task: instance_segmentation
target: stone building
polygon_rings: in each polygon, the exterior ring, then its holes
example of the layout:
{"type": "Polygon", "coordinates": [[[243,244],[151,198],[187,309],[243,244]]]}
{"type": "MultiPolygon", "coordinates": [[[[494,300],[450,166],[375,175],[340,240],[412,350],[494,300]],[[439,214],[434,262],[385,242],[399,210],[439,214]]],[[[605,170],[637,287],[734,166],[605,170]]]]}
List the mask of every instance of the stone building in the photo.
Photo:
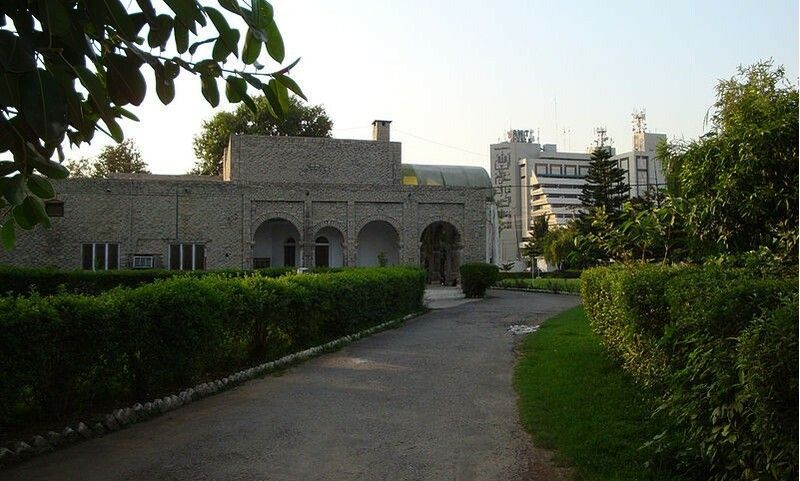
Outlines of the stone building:
{"type": "Polygon", "coordinates": [[[455,282],[461,262],[492,261],[495,232],[491,182],[485,170],[479,167],[439,166],[401,164],[401,143],[389,141],[390,121],[374,121],[373,141],[244,135],[231,137],[221,177],[121,174],[105,179],[70,179],[56,183],[57,198],[46,205],[53,226],[19,233],[16,247],[9,252],[0,251],[0,264],[98,270],[127,268],[208,269],[239,268],[247,269],[271,266],[364,266],[408,264],[425,266],[430,282],[455,282]]]}

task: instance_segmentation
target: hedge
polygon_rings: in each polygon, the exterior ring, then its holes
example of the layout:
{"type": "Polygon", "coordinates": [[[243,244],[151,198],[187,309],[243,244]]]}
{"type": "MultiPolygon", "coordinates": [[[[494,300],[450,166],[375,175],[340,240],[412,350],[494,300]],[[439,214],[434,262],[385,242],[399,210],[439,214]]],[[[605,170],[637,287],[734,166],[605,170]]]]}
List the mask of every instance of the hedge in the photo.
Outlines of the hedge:
{"type": "MultiPolygon", "coordinates": [[[[10,266],[0,266],[0,295],[28,295],[34,291],[42,295],[51,295],[61,293],[75,293],[93,295],[118,287],[133,287],[178,275],[191,276],[220,275],[228,277],[239,277],[253,273],[254,271],[235,269],[208,271],[176,271],[151,269],[98,271],[78,270],[70,271],[41,268],[22,268],[10,266]]],[[[258,274],[268,277],[277,277],[296,271],[291,267],[274,267],[257,270],[258,274]]]]}
{"type": "Polygon", "coordinates": [[[498,278],[499,268],[495,265],[483,263],[467,263],[460,267],[462,290],[467,298],[483,297],[487,288],[495,284],[498,278]]]}
{"type": "Polygon", "coordinates": [[[680,461],[687,472],[704,479],[796,479],[798,472],[798,392],[797,349],[798,305],[796,280],[757,278],[749,271],[708,266],[680,266],[676,267],[640,265],[587,270],[581,278],[582,297],[593,328],[609,351],[638,382],[653,389],[663,397],[662,410],[673,424],[656,443],[680,461]]]}
{"type": "Polygon", "coordinates": [[[247,365],[268,361],[421,309],[425,274],[416,268],[398,268],[353,269],[331,274],[309,274],[272,278],[254,275],[235,279],[213,274],[201,277],[179,276],[156,281],[136,288],[118,288],[96,296],[63,293],[46,298],[38,294],[0,299],[0,406],[0,422],[4,426],[63,420],[75,415],[157,397],[247,365]]]}

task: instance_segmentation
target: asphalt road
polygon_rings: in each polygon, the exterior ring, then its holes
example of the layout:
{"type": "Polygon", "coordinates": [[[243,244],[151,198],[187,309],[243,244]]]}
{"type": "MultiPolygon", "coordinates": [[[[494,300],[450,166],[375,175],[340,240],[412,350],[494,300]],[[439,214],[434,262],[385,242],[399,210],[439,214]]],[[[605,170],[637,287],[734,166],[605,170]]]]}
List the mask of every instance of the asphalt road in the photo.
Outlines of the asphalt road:
{"type": "Polygon", "coordinates": [[[0,480],[459,480],[524,480],[534,478],[537,470],[527,434],[519,424],[511,380],[515,339],[506,329],[514,323],[536,324],[556,313],[580,302],[575,296],[494,291],[488,299],[430,312],[407,322],[402,326],[357,342],[337,352],[318,357],[281,374],[258,379],[133,427],[30,460],[0,473],[0,480]]]}

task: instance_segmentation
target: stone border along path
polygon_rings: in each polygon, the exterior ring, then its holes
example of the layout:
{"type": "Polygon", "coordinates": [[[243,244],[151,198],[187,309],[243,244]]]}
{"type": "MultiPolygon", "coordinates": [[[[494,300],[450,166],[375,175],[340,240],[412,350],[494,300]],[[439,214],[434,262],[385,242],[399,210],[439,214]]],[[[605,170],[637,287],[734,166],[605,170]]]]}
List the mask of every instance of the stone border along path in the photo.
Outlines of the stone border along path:
{"type": "Polygon", "coordinates": [[[491,290],[487,299],[427,313],[326,354],[287,367],[275,375],[256,378],[234,388],[106,436],[94,438],[0,470],[0,481],[74,481],[189,480],[288,481],[311,479],[318,481],[416,481],[420,480],[523,481],[559,479],[520,422],[512,376],[521,337],[508,331],[511,325],[536,326],[556,313],[581,303],[577,296],[491,290]]]}
{"type": "Polygon", "coordinates": [[[411,318],[425,313],[425,309],[410,314],[334,340],[325,344],[287,355],[276,360],[260,364],[213,381],[204,382],[175,394],[165,396],[143,404],[137,403],[127,408],[117,409],[105,415],[102,422],[96,422],[91,428],[83,422],[79,422],[74,428],[66,426],[61,433],[50,431],[43,435],[33,436],[30,443],[20,440],[13,444],[13,450],[0,446],[0,467],[9,466],[37,455],[64,448],[81,441],[119,430],[161,415],[197,400],[219,393],[249,380],[336,349],[354,341],[400,324],[411,318]]]}
{"type": "Polygon", "coordinates": [[[580,292],[559,291],[543,289],[529,288],[503,287],[495,286],[491,286],[488,288],[492,290],[507,291],[526,292],[535,293],[539,293],[558,294],[565,295],[580,296],[580,292]]]}

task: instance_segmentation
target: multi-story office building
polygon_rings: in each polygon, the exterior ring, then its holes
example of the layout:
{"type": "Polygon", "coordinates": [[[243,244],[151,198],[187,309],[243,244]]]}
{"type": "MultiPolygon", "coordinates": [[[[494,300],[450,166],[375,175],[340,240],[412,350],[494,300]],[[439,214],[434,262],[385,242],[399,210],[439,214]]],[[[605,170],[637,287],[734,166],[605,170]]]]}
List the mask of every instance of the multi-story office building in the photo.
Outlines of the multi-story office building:
{"type": "MultiPolygon", "coordinates": [[[[584,178],[588,172],[592,149],[585,153],[559,152],[555,144],[540,144],[530,130],[511,130],[507,136],[507,140],[490,146],[492,180],[498,212],[499,238],[498,264],[516,263],[516,268],[521,268],[525,263],[519,252],[528,237],[537,217],[544,216],[551,228],[565,225],[578,214],[581,204],[579,196],[585,182],[584,178]]],[[[626,182],[631,186],[630,197],[643,195],[646,191],[661,187],[665,183],[661,163],[656,157],[656,145],[667,137],[662,134],[647,133],[641,128],[633,134],[633,151],[617,155],[614,149],[609,147],[622,169],[626,171],[626,182]]]]}

